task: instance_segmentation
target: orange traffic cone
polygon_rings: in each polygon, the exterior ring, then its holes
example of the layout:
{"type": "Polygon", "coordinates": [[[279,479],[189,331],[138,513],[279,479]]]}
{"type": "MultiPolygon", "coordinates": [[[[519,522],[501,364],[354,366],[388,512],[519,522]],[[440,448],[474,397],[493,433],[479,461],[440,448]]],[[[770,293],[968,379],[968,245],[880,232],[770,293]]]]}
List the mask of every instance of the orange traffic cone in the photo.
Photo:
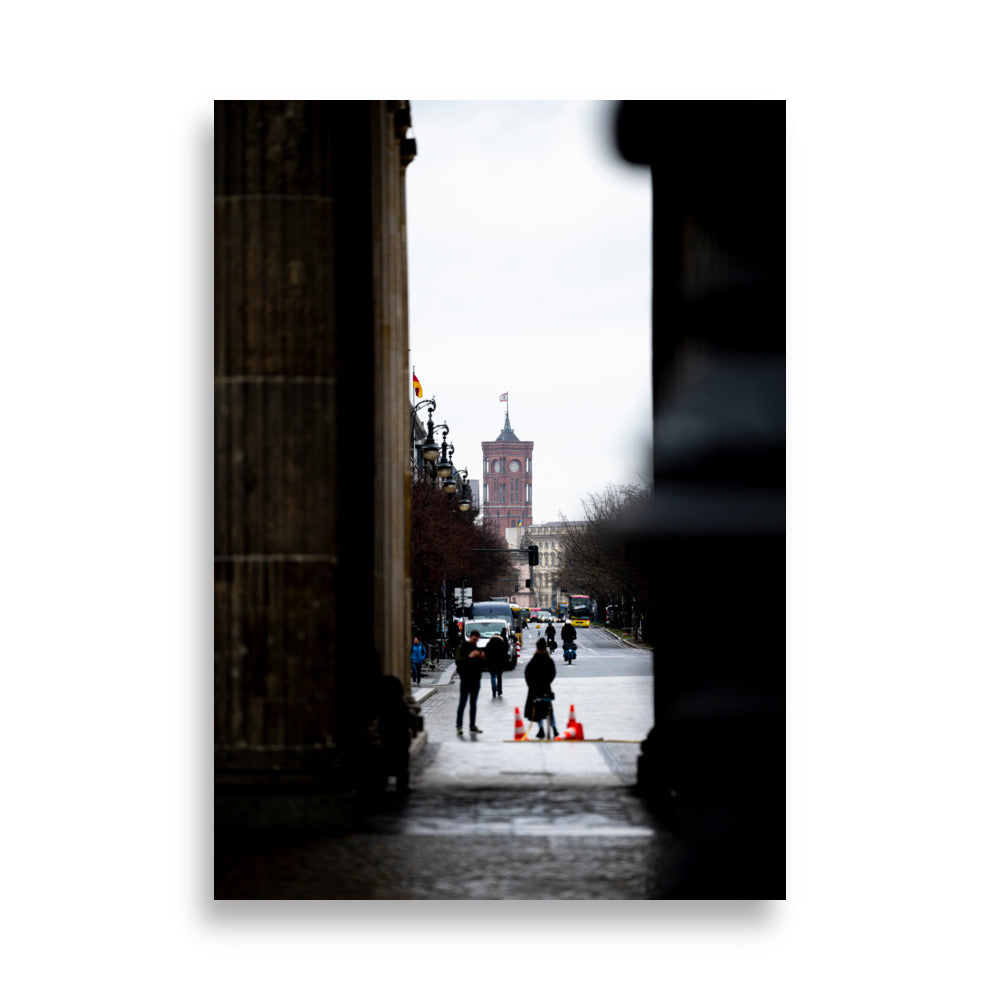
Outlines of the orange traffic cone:
{"type": "Polygon", "coordinates": [[[575,707],[572,703],[570,709],[569,717],[566,724],[567,729],[571,726],[576,726],[575,707]]]}
{"type": "Polygon", "coordinates": [[[571,741],[576,739],[576,723],[568,723],[558,738],[565,741],[571,741]]]}
{"type": "Polygon", "coordinates": [[[574,722],[573,727],[573,732],[574,734],[573,739],[578,740],[584,740],[584,731],[581,723],[577,722],[574,722]]]}
{"type": "Polygon", "coordinates": [[[527,738],[524,722],[521,716],[519,708],[515,706],[515,714],[514,737],[515,740],[522,740],[527,738]]]}

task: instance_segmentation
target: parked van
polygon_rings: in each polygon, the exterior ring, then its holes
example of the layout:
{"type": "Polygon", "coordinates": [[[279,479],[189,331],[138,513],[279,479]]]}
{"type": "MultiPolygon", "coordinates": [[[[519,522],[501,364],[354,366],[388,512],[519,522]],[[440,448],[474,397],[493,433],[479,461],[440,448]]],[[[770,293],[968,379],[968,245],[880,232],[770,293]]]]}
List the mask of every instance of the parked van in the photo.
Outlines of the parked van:
{"type": "Polygon", "coordinates": [[[505,601],[492,600],[488,601],[473,602],[468,620],[481,619],[492,619],[501,618],[508,622],[508,634],[517,641],[511,641],[511,658],[512,666],[516,666],[517,660],[517,643],[522,641],[521,631],[522,627],[520,608],[505,601]]]}

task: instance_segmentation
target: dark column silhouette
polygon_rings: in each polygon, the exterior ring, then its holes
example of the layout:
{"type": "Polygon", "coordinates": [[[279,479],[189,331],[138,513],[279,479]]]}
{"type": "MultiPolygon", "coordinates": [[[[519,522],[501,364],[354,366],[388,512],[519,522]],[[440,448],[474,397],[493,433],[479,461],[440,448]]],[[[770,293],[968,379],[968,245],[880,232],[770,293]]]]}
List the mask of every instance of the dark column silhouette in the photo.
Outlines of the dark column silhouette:
{"type": "Polygon", "coordinates": [[[643,517],[658,617],[655,656],[655,722],[639,760],[639,788],[676,824],[686,846],[681,865],[659,888],[665,898],[780,898],[784,897],[785,459],[785,102],[719,102],[624,102],[617,120],[618,147],[626,160],[651,166],[653,194],[653,312],[654,500],[643,517]]]}

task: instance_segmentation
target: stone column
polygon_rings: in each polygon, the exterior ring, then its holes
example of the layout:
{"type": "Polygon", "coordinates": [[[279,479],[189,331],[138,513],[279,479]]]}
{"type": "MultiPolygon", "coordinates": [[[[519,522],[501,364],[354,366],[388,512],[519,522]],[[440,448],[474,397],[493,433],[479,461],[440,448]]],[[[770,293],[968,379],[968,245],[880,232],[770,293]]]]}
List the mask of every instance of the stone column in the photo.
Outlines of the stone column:
{"type": "Polygon", "coordinates": [[[405,269],[402,183],[404,138],[396,131],[396,114],[407,102],[226,101],[216,104],[215,171],[215,719],[217,820],[244,825],[298,825],[337,821],[370,757],[377,676],[382,668],[404,679],[408,602],[405,269]]]}

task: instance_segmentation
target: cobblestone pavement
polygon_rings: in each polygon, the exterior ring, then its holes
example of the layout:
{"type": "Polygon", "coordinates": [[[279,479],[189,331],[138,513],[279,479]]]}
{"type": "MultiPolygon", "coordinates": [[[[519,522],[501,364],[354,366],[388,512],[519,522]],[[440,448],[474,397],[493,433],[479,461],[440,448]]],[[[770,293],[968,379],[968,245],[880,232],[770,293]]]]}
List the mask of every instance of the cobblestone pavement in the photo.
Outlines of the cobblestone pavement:
{"type": "Polygon", "coordinates": [[[621,787],[583,795],[580,790],[459,789],[415,792],[405,804],[391,806],[371,818],[362,831],[344,836],[256,845],[224,854],[217,861],[217,899],[508,899],[643,899],[655,896],[656,887],[672,857],[672,841],[653,827],[639,802],[628,789],[621,787]]]}
{"type": "Polygon", "coordinates": [[[487,676],[481,689],[477,722],[483,734],[458,737],[454,731],[459,689],[442,673],[433,696],[421,695],[428,745],[413,759],[410,796],[393,798],[356,833],[247,847],[218,853],[216,898],[392,899],[651,899],[677,851],[672,836],[661,828],[632,789],[639,744],[651,725],[651,677],[557,678],[557,725],[562,728],[572,702],[588,739],[603,737],[605,742],[513,742],[514,705],[523,708],[525,688],[521,669],[505,677],[504,698],[492,699],[487,676]]]}

